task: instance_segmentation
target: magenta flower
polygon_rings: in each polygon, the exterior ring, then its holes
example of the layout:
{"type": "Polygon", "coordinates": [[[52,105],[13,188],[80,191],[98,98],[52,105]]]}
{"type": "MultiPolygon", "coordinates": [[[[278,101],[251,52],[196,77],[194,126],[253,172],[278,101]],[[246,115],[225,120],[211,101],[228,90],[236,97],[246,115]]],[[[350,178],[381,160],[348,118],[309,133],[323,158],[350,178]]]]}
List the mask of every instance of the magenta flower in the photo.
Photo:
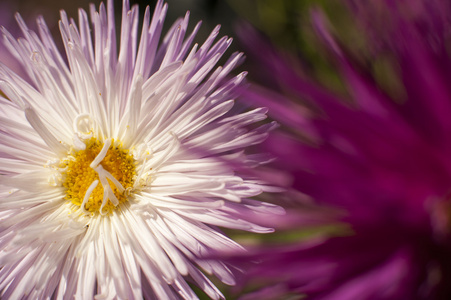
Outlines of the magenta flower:
{"type": "MultiPolygon", "coordinates": [[[[397,91],[382,88],[380,81],[362,61],[353,56],[332,37],[319,10],[312,13],[315,28],[335,60],[350,94],[349,99],[345,99],[300,76],[296,69],[261,39],[247,31],[244,40],[262,65],[273,80],[265,81],[265,87],[256,87],[246,92],[245,97],[270,108],[273,117],[291,130],[272,134],[265,145],[279,157],[278,168],[286,168],[294,177],[294,188],[310,196],[320,204],[345,211],[347,215],[341,220],[347,222],[353,231],[352,235],[290,246],[286,248],[255,253],[252,258],[262,260],[261,264],[251,270],[249,278],[266,278],[280,283],[272,292],[272,297],[289,292],[307,294],[308,299],[358,300],[367,299],[451,299],[451,259],[451,203],[448,195],[451,185],[451,87],[448,82],[451,75],[451,57],[449,52],[451,7],[449,1],[371,1],[350,3],[359,25],[366,29],[374,53],[366,54],[375,58],[388,57],[395,62],[390,65],[393,70],[389,75],[402,83],[397,91]],[[301,102],[313,108],[306,113],[301,102]]],[[[253,298],[262,299],[261,294],[253,298]]]]}

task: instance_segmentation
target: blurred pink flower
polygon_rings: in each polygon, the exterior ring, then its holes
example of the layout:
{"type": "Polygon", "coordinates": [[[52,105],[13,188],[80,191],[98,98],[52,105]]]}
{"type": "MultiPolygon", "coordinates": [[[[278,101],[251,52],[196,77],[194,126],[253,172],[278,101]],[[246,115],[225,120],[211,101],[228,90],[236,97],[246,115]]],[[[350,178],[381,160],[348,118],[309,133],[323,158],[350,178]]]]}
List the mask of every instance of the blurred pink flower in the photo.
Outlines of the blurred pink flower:
{"type": "MultiPolygon", "coordinates": [[[[391,75],[401,82],[401,99],[396,99],[383,89],[371,69],[338,42],[329,31],[321,11],[313,11],[312,20],[318,34],[333,57],[349,90],[350,97],[346,99],[301,76],[292,63],[248,28],[242,31],[242,41],[247,45],[249,57],[257,58],[257,65],[267,76],[263,86],[255,86],[244,93],[243,97],[270,108],[269,113],[288,130],[272,133],[264,145],[278,157],[277,168],[287,170],[294,178],[293,188],[313,198],[319,204],[348,212],[341,220],[347,222],[353,230],[352,235],[255,252],[238,261],[258,260],[263,262],[248,272],[247,279],[265,278],[272,282],[280,282],[274,289],[279,295],[289,292],[307,294],[308,299],[358,300],[373,299],[451,299],[451,293],[451,203],[448,195],[451,185],[451,89],[450,21],[451,10],[449,1],[387,1],[349,1],[360,27],[366,30],[373,53],[366,54],[375,57],[388,55],[393,59],[391,75]]],[[[261,299],[257,293],[246,298],[261,299]]]]}

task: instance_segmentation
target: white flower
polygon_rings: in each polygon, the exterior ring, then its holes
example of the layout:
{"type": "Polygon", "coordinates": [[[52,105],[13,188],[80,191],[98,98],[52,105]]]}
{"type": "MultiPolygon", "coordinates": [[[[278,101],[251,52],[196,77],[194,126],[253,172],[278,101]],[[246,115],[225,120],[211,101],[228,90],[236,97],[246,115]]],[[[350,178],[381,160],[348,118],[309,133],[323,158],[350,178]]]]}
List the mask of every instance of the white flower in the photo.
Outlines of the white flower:
{"type": "Polygon", "coordinates": [[[249,131],[245,127],[265,118],[265,108],[234,114],[234,91],[246,74],[227,79],[228,74],[242,58],[241,53],[234,53],[223,67],[213,68],[232,41],[226,37],[214,42],[220,28],[215,28],[202,46],[191,45],[200,24],[186,37],[189,14],[175,23],[159,45],[159,40],[167,8],[160,0],[151,19],[148,6],[145,12],[142,33],[138,34],[138,8],[124,1],[119,46],[117,50],[113,6],[112,0],[101,6],[98,12],[90,6],[91,31],[86,11],[79,10],[79,26],[62,11],[60,29],[67,59],[60,54],[42,18],[37,19],[39,35],[29,30],[21,18],[17,17],[25,38],[15,40],[6,30],[2,29],[7,46],[27,70],[31,83],[23,80],[3,65],[0,66],[0,88],[10,100],[0,98],[0,286],[2,299],[83,299],[101,298],[110,299],[197,299],[186,280],[198,286],[212,298],[223,298],[222,294],[203,273],[213,274],[226,284],[234,284],[233,268],[217,260],[201,260],[202,256],[216,250],[240,249],[239,245],[222,234],[216,226],[259,232],[272,231],[248,221],[255,216],[281,212],[278,207],[247,199],[260,193],[265,188],[259,181],[241,176],[232,169],[235,164],[259,164],[258,156],[246,155],[242,148],[261,142],[274,124],[270,123],[249,131]]]}

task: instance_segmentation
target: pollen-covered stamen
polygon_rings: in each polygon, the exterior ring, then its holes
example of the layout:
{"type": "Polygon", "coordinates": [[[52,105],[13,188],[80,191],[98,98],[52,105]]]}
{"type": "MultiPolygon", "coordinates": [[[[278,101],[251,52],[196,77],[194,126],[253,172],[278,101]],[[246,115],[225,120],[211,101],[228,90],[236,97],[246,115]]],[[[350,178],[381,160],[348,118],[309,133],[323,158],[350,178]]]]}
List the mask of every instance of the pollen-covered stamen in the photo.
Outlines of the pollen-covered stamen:
{"type": "Polygon", "coordinates": [[[95,169],[105,157],[109,148],[111,145],[112,141],[111,139],[107,139],[104,143],[104,145],[99,153],[91,163],[90,166],[91,168],[95,169]]]}
{"type": "Polygon", "coordinates": [[[85,205],[88,201],[90,196],[93,191],[97,186],[99,182],[99,180],[94,180],[96,181],[93,181],[86,192],[81,205],[81,208],[84,213],[88,214],[90,212],[85,209],[85,205]]]}
{"type": "Polygon", "coordinates": [[[86,213],[100,212],[100,214],[104,215],[111,211],[121,203],[125,202],[131,194],[136,176],[135,171],[135,160],[128,150],[121,148],[120,143],[115,142],[111,139],[107,139],[103,144],[94,138],[86,140],[84,149],[76,148],[70,152],[68,156],[64,161],[66,168],[65,179],[63,186],[67,188],[66,194],[66,198],[76,205],[81,207],[81,210],[86,213]]]}
{"type": "Polygon", "coordinates": [[[122,194],[125,190],[121,183],[114,178],[111,174],[102,167],[101,163],[105,157],[112,143],[112,139],[107,139],[104,143],[103,147],[99,153],[95,158],[89,166],[96,171],[100,180],[104,191],[103,196],[102,204],[100,208],[100,212],[102,215],[106,213],[103,210],[109,199],[115,207],[119,204],[119,201],[115,195],[107,179],[110,179],[119,191],[122,194]]]}

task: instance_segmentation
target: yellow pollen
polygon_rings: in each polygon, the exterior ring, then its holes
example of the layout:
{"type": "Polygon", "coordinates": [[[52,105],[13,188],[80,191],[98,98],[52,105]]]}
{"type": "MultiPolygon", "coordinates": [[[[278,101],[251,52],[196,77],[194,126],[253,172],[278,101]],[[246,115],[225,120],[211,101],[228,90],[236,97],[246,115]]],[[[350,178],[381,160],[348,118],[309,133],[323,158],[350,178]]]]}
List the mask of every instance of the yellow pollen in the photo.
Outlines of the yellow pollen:
{"type": "Polygon", "coordinates": [[[110,200],[115,197],[121,203],[126,202],[128,198],[127,192],[133,188],[135,174],[135,162],[133,158],[126,149],[122,149],[120,145],[112,141],[104,157],[98,165],[93,167],[92,164],[94,160],[99,154],[104,146],[95,137],[87,141],[85,150],[71,151],[68,158],[63,162],[67,168],[63,185],[66,189],[66,199],[76,205],[81,206],[85,197],[89,196],[82,209],[92,213],[99,212],[102,214],[108,214],[117,207],[110,200]],[[103,175],[99,176],[100,172],[102,174],[109,173],[120,183],[121,187],[108,178],[103,175]],[[108,193],[104,188],[108,189],[107,183],[114,194],[107,197],[108,193]],[[105,197],[109,198],[102,208],[105,197]],[[98,185],[92,183],[97,181],[98,185]],[[90,186],[92,192],[89,191],[90,186]]]}

